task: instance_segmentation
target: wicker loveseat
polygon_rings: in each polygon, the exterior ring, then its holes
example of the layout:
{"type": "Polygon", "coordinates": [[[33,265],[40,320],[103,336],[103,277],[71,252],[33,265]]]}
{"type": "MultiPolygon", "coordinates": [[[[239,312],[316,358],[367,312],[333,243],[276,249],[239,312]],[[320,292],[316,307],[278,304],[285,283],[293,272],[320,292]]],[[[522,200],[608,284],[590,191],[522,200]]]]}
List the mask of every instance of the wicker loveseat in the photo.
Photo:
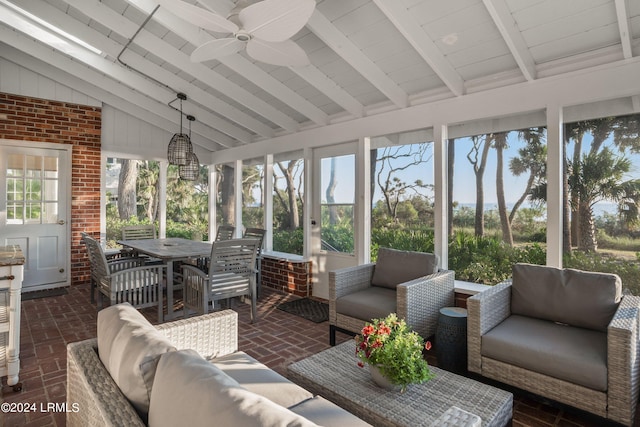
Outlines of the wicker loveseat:
{"type": "Polygon", "coordinates": [[[100,311],[98,317],[98,338],[69,344],[67,348],[67,426],[186,426],[191,427],[215,425],[222,426],[311,426],[322,425],[339,427],[347,425],[369,426],[345,410],[291,382],[237,349],[237,312],[226,310],[164,324],[154,327],[129,304],[119,304],[100,311]]]}
{"type": "Polygon", "coordinates": [[[621,279],[616,275],[525,264],[515,264],[512,278],[468,299],[468,370],[626,425],[633,425],[638,398],[640,365],[639,353],[640,297],[621,295],[621,279]]]}
{"type": "Polygon", "coordinates": [[[394,312],[401,318],[405,319],[408,325],[425,339],[434,334],[440,308],[454,305],[454,271],[438,269],[438,259],[435,254],[379,248],[377,262],[329,272],[329,302],[330,344],[335,346],[335,332],[359,333],[364,325],[372,319],[384,317],[394,312]]]}

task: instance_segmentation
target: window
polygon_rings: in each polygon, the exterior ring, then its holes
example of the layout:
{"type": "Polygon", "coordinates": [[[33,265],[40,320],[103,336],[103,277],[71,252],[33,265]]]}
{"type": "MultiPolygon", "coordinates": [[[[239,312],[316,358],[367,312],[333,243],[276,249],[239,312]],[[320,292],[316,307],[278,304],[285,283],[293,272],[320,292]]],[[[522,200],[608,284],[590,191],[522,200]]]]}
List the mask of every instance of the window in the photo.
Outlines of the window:
{"type": "Polygon", "coordinates": [[[434,252],[434,198],[433,145],[429,131],[417,131],[372,138],[372,164],[371,182],[372,190],[372,228],[371,233],[372,249],[371,260],[377,259],[377,248],[382,247],[427,252],[434,252]]]}
{"type": "Polygon", "coordinates": [[[58,222],[58,170],[59,166],[57,157],[37,156],[18,154],[11,154],[7,156],[6,200],[8,224],[49,224],[58,222]]]}
{"type": "Polygon", "coordinates": [[[321,159],[321,186],[322,190],[321,201],[321,250],[331,252],[354,254],[354,209],[355,187],[355,155],[346,155],[336,157],[325,158],[321,159]]]}
{"type": "Polygon", "coordinates": [[[489,284],[495,284],[511,276],[511,265],[516,262],[527,262],[535,264],[546,264],[546,128],[541,127],[482,134],[449,140],[449,168],[451,201],[449,215],[450,223],[449,268],[456,271],[456,279],[489,284]]]}
{"type": "Polygon", "coordinates": [[[273,250],[276,251],[300,255],[303,255],[303,228],[302,223],[304,204],[304,159],[293,159],[291,160],[282,160],[274,162],[273,171],[273,250]]]}

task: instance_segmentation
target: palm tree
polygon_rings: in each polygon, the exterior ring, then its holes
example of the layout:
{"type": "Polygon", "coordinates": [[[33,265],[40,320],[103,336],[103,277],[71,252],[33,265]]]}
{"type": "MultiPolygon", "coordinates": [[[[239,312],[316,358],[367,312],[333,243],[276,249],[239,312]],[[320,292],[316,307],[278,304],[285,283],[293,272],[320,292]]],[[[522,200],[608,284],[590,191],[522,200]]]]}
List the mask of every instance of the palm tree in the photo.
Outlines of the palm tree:
{"type": "Polygon", "coordinates": [[[496,151],[497,158],[496,175],[496,186],[498,206],[498,211],[500,219],[502,232],[502,241],[513,247],[513,237],[511,227],[510,219],[507,215],[507,210],[505,198],[503,173],[504,169],[504,161],[503,157],[504,151],[508,147],[507,136],[507,132],[493,133],[494,144],[496,151]]]}
{"type": "Polygon", "coordinates": [[[616,156],[606,147],[602,151],[585,153],[568,179],[572,194],[577,195],[579,200],[580,226],[578,237],[578,249],[590,252],[597,251],[597,243],[594,224],[593,207],[599,201],[610,200],[618,203],[620,212],[623,212],[623,219],[628,223],[638,220],[638,202],[640,202],[640,179],[636,179],[623,181],[624,177],[631,169],[631,161],[623,156],[616,156]]]}

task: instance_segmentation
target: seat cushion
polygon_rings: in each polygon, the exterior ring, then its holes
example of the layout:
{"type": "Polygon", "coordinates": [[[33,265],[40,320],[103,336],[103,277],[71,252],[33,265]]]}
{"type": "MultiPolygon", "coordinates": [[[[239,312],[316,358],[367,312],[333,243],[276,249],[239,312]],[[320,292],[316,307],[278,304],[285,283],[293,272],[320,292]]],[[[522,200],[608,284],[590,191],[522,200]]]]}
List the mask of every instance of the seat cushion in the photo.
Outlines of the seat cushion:
{"type": "Polygon", "coordinates": [[[336,300],[336,313],[370,322],[371,319],[385,317],[389,314],[397,312],[397,296],[395,290],[384,287],[373,286],[366,289],[348,294],[336,300]]]}
{"type": "Polygon", "coordinates": [[[372,279],[372,285],[394,289],[400,284],[418,278],[432,274],[437,272],[438,259],[435,254],[429,253],[396,250],[387,248],[380,248],[372,279]]]}
{"type": "Polygon", "coordinates": [[[334,404],[328,401],[320,396],[316,396],[288,409],[293,412],[304,417],[309,420],[319,425],[326,427],[366,427],[370,425],[354,415],[334,404]]]}
{"type": "Polygon", "coordinates": [[[570,326],[524,316],[512,315],[482,337],[481,350],[482,356],[500,361],[599,391],[607,391],[607,338],[604,332],[570,326]]]}
{"type": "Polygon", "coordinates": [[[203,358],[194,350],[182,350],[163,354],[159,361],[151,397],[149,420],[149,427],[180,426],[196,427],[217,425],[222,426],[265,427],[275,426],[312,427],[317,425],[273,402],[242,387],[234,380],[217,367],[203,358]]]}
{"type": "Polygon", "coordinates": [[[621,300],[622,286],[620,278],[614,274],[589,272],[572,269],[560,269],[551,267],[527,264],[515,264],[513,268],[513,276],[511,309],[513,314],[528,316],[595,330],[606,331],[607,327],[614,315],[621,300]]]}
{"type": "Polygon", "coordinates": [[[237,352],[217,358],[210,360],[213,364],[239,383],[243,387],[250,391],[265,397],[274,402],[284,407],[290,407],[313,397],[312,393],[285,378],[281,375],[262,364],[255,359],[243,352],[237,352]]]}
{"type": "Polygon", "coordinates": [[[150,393],[154,380],[158,360],[161,354],[176,350],[173,344],[152,325],[134,308],[128,302],[111,306],[100,311],[97,320],[97,337],[99,357],[116,384],[138,412],[143,420],[146,420],[149,405],[150,393]]]}

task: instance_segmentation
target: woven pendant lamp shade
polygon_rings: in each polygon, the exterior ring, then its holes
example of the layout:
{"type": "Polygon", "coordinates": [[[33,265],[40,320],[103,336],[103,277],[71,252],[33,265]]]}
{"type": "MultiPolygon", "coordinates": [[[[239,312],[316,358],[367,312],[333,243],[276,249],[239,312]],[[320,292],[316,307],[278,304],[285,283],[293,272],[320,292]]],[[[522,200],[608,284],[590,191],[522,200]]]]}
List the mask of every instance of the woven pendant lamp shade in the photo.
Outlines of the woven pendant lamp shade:
{"type": "Polygon", "coordinates": [[[189,157],[187,164],[183,166],[179,166],[179,175],[181,179],[186,180],[194,181],[198,178],[200,166],[199,161],[195,153],[192,152],[189,157]]]}
{"type": "MultiPolygon", "coordinates": [[[[170,141],[167,152],[168,162],[173,165],[184,166],[188,163],[193,152],[193,149],[189,135],[182,133],[182,119],[183,115],[182,108],[182,101],[187,99],[186,95],[182,93],[178,93],[176,98],[180,100],[180,132],[173,135],[170,141]]],[[[190,122],[196,119],[191,115],[187,116],[190,122]]]]}
{"type": "Polygon", "coordinates": [[[178,133],[172,137],[168,147],[168,154],[167,154],[169,163],[175,165],[186,166],[193,152],[192,145],[188,134],[178,133]]]}

